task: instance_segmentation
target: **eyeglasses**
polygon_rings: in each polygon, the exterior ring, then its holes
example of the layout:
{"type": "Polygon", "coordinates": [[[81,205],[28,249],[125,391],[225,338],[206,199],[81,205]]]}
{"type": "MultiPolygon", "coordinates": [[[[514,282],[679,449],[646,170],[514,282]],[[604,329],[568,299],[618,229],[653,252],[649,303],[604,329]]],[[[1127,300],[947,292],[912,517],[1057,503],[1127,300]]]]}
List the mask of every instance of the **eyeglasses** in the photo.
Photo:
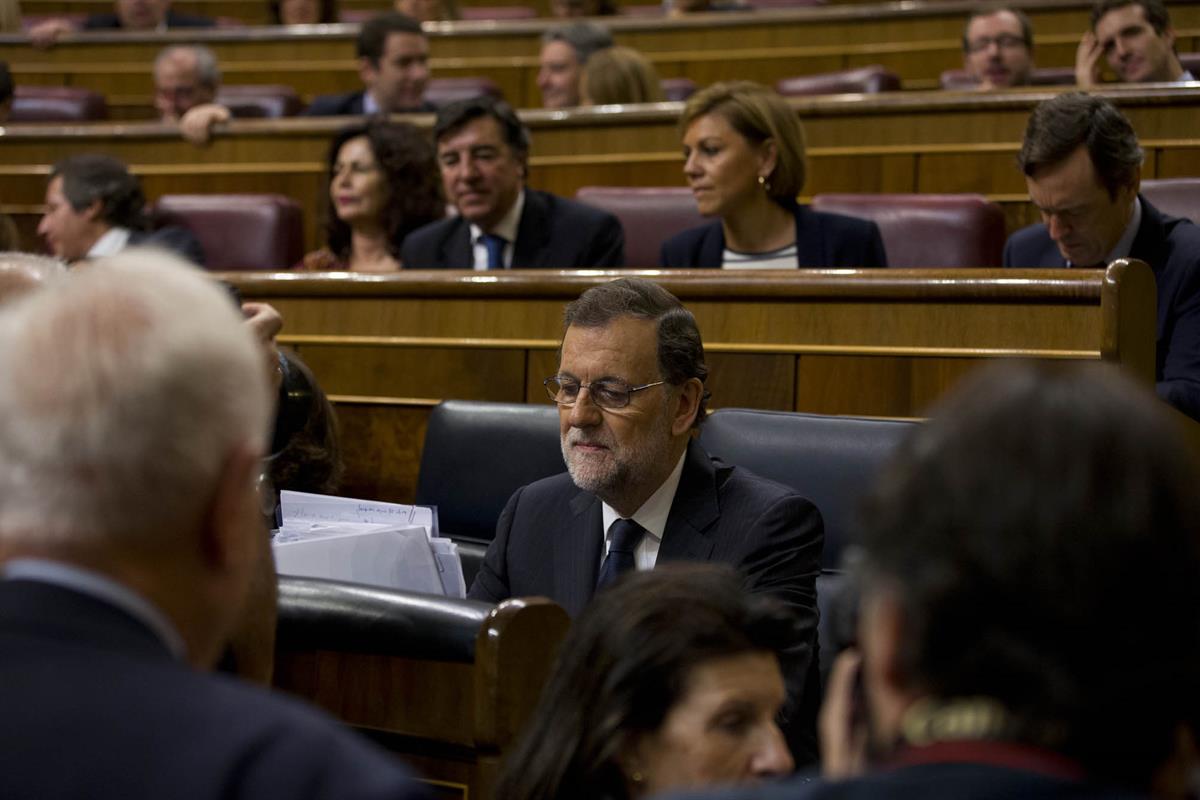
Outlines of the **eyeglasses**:
{"type": "Polygon", "coordinates": [[[574,380],[555,377],[551,377],[542,381],[549,396],[555,403],[564,406],[572,406],[577,402],[581,389],[587,388],[591,395],[592,402],[604,409],[620,409],[629,406],[634,393],[656,386],[666,384],[665,380],[632,387],[622,381],[613,379],[596,381],[589,384],[584,384],[574,380]]]}
{"type": "Polygon", "coordinates": [[[1023,37],[1013,34],[1001,34],[995,37],[983,37],[969,41],[967,45],[968,52],[972,53],[981,52],[989,49],[994,44],[1003,50],[1009,50],[1027,46],[1027,42],[1023,37]]]}

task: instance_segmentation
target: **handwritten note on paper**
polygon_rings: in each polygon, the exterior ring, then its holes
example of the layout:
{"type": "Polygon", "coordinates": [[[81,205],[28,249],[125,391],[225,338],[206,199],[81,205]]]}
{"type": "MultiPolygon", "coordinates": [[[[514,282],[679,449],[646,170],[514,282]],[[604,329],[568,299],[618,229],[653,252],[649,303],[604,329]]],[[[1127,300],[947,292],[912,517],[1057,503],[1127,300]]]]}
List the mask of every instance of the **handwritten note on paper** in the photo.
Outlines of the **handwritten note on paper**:
{"type": "Polygon", "coordinates": [[[433,511],[426,507],[330,496],[284,490],[280,492],[282,515],[285,526],[290,522],[309,521],[375,523],[413,525],[424,526],[428,531],[433,529],[433,511]]]}

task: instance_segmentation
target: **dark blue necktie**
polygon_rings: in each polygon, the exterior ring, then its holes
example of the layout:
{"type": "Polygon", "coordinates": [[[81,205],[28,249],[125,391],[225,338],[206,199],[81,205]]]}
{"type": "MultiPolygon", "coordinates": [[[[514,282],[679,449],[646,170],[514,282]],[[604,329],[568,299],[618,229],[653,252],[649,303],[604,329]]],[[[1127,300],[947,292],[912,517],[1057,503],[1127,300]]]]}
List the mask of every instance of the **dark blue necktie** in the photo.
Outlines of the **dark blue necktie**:
{"type": "Polygon", "coordinates": [[[490,270],[504,268],[504,262],[503,258],[504,250],[507,240],[495,234],[489,233],[483,233],[480,238],[485,247],[487,254],[487,268],[490,270]]]}
{"type": "Polygon", "coordinates": [[[601,569],[596,587],[597,591],[605,588],[615,582],[620,575],[636,569],[635,549],[646,531],[637,523],[631,519],[620,518],[611,527],[609,551],[601,569]]]}

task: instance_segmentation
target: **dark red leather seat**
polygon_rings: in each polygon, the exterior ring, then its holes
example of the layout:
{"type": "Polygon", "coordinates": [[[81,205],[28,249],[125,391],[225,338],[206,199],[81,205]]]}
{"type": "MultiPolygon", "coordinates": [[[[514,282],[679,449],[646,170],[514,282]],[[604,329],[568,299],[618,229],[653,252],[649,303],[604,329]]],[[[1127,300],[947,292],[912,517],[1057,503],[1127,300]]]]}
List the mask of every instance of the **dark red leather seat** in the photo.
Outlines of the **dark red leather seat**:
{"type": "Polygon", "coordinates": [[[154,208],[160,224],[180,225],[189,229],[201,243],[207,258],[207,268],[211,270],[285,270],[303,258],[303,235],[302,212],[298,204],[289,197],[271,194],[215,194],[211,195],[163,195],[154,208]]]}
{"type": "Polygon", "coordinates": [[[660,80],[660,85],[664,98],[669,101],[684,101],[697,91],[697,84],[689,78],[666,78],[660,80]]]}
{"type": "Polygon", "coordinates": [[[685,187],[582,187],[576,194],[576,199],[614,214],[621,223],[625,234],[626,265],[635,268],[657,267],[661,246],[666,239],[684,230],[704,224],[706,220],[698,213],[692,191],[685,187]]]}
{"type": "Polygon", "coordinates": [[[106,120],[109,116],[105,96],[91,90],[75,87],[59,87],[19,85],[15,88],[13,106],[8,121],[13,123],[38,122],[86,122],[106,120]]]}
{"type": "Polygon", "coordinates": [[[1141,182],[1141,193],[1145,195],[1148,201],[1161,211],[1169,215],[1189,219],[1200,225],[1200,178],[1145,180],[1141,182]]]}
{"type": "Polygon", "coordinates": [[[880,229],[890,267],[1001,267],[1006,232],[1005,219],[1000,207],[978,194],[825,194],[815,196],[811,204],[814,209],[869,219],[877,223],[880,229]]]}
{"type": "Polygon", "coordinates": [[[278,118],[296,116],[303,108],[303,103],[293,86],[265,84],[263,85],[225,85],[220,88],[215,101],[227,107],[236,118],[278,118]]]}
{"type": "Polygon", "coordinates": [[[901,86],[900,78],[894,73],[878,64],[855,69],[792,77],[779,80],[775,85],[776,92],[784,96],[801,96],[852,93],[876,93],[899,90],[901,86]]]}
{"type": "Polygon", "coordinates": [[[457,78],[436,78],[430,79],[424,96],[425,100],[439,107],[458,101],[486,95],[499,99],[503,99],[503,95],[499,86],[491,78],[481,77],[461,77],[457,78]]]}

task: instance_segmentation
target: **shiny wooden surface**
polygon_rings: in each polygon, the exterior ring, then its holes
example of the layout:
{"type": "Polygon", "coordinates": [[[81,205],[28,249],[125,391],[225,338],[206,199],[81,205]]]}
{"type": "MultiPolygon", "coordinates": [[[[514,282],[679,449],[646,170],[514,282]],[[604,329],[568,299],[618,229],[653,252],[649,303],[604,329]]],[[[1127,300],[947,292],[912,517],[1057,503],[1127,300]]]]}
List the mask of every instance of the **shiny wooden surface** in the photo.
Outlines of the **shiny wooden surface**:
{"type": "Polygon", "coordinates": [[[437,797],[490,798],[498,764],[536,702],[568,624],[566,612],[546,599],[532,598],[505,602],[494,611],[476,636],[475,661],[468,665],[343,651],[279,649],[276,654],[275,686],[320,706],[348,725],[356,726],[393,750],[431,782],[437,797]]]}
{"type": "MultiPolygon", "coordinates": [[[[1154,289],[1149,269],[1140,264],[1111,266],[1108,271],[1022,270],[848,270],[730,273],[718,271],[644,272],[680,297],[697,318],[711,365],[714,407],[751,407],[839,414],[918,416],[971,367],[991,359],[1019,357],[1113,361],[1150,383],[1154,372],[1154,289]]],[[[360,419],[388,412],[414,421],[441,398],[544,402],[540,381],[555,370],[563,306],[590,286],[624,273],[515,271],[502,274],[410,271],[386,276],[269,275],[227,274],[247,298],[267,300],[279,309],[287,322],[281,341],[299,350],[339,408],[360,419]]],[[[372,473],[370,484],[347,480],[347,494],[411,501],[419,451],[406,446],[411,462],[390,461],[395,473],[372,473]]],[[[378,452],[389,446],[385,423],[356,423],[351,430],[372,431],[371,438],[343,437],[348,462],[390,463],[378,452]]],[[[398,436],[407,437],[419,426],[412,421],[398,436]]]]}
{"type": "MultiPolygon", "coordinates": [[[[1030,108],[1055,92],[1047,90],[987,94],[933,92],[871,97],[853,95],[795,100],[793,104],[806,127],[809,149],[809,177],[803,196],[826,192],[979,192],[1002,204],[1012,230],[1034,220],[1015,157],[1030,108]]],[[[295,198],[305,211],[307,250],[319,247],[320,215],[326,191],[324,162],[328,140],[346,119],[235,122],[219,133],[211,147],[195,148],[182,141],[173,127],[154,124],[59,126],[8,126],[0,135],[0,210],[13,215],[28,235],[34,230],[53,161],[72,153],[99,151],[123,158],[140,177],[149,198],[166,193],[278,192],[295,198]]],[[[667,186],[684,184],[676,121],[680,104],[669,103],[594,111],[522,113],[534,133],[529,185],[569,197],[584,185],[667,186]]],[[[1105,91],[1129,116],[1146,151],[1143,178],[1185,177],[1200,174],[1200,139],[1194,138],[1200,88],[1166,89],[1140,87],[1105,91]]],[[[433,124],[428,114],[410,118],[421,127],[433,124]]]]}

